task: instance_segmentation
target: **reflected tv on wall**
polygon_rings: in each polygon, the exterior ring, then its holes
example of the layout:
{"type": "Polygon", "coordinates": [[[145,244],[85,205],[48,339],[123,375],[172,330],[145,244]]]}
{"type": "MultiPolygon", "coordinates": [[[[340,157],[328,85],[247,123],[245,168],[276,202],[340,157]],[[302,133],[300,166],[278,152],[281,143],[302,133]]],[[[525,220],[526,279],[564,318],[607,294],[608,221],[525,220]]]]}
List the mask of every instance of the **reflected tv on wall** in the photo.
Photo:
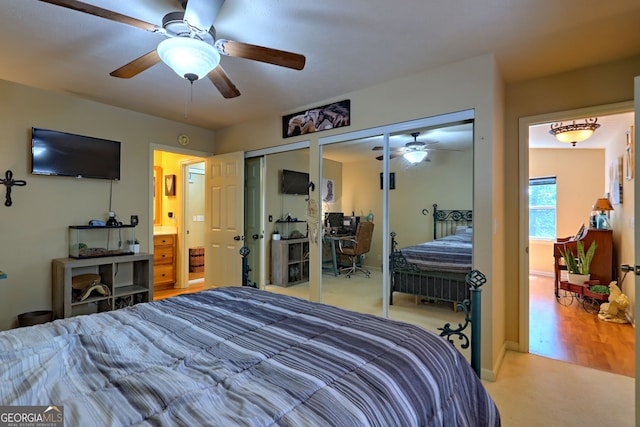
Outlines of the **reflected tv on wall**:
{"type": "Polygon", "coordinates": [[[282,173],[281,189],[283,194],[306,195],[308,194],[309,182],[309,174],[307,173],[290,170],[283,170],[282,173]]]}
{"type": "Polygon", "coordinates": [[[120,180],[120,166],[121,142],[79,135],[32,127],[31,166],[31,173],[38,175],[65,176],[80,178],[86,178],[116,180],[120,180]]]}

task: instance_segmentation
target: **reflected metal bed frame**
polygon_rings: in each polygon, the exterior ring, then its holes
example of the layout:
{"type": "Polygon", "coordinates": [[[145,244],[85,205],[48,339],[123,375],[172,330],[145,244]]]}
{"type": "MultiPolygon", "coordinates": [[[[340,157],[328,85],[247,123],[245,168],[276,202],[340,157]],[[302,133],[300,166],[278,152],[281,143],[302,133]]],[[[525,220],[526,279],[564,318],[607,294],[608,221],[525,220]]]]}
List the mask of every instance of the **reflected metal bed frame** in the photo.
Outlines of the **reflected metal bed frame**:
{"type": "MultiPolygon", "coordinates": [[[[469,288],[466,282],[466,273],[433,271],[425,270],[407,261],[401,251],[397,246],[396,233],[392,231],[391,239],[390,272],[391,276],[390,297],[390,304],[393,304],[393,293],[398,292],[419,296],[426,300],[449,302],[454,303],[454,309],[457,309],[456,304],[470,298],[469,288]]],[[[433,204],[433,240],[449,235],[454,234],[457,226],[471,226],[473,217],[472,210],[439,210],[437,204],[433,204]]]]}

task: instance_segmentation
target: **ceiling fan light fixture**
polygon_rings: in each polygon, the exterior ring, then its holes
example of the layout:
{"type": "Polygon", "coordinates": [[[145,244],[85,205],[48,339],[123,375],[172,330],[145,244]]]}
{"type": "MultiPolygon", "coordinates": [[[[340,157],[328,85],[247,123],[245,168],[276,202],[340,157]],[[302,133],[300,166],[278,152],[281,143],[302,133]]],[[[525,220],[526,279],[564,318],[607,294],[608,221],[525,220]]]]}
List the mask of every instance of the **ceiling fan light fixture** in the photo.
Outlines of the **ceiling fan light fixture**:
{"type": "Polygon", "coordinates": [[[162,61],[166,64],[180,76],[192,82],[204,77],[211,71],[218,66],[220,59],[220,55],[216,48],[209,44],[201,40],[188,37],[174,37],[163,40],[157,47],[157,51],[162,61]]]}
{"type": "Polygon", "coordinates": [[[563,122],[551,124],[550,134],[554,135],[559,142],[570,143],[574,146],[579,142],[584,141],[592,136],[596,129],[601,126],[597,122],[597,118],[587,118],[581,123],[577,123],[574,120],[572,124],[563,125],[563,122]]]}
{"type": "Polygon", "coordinates": [[[414,164],[419,163],[423,161],[427,158],[428,153],[427,151],[417,150],[411,150],[413,151],[404,152],[403,157],[411,163],[414,164]]]}

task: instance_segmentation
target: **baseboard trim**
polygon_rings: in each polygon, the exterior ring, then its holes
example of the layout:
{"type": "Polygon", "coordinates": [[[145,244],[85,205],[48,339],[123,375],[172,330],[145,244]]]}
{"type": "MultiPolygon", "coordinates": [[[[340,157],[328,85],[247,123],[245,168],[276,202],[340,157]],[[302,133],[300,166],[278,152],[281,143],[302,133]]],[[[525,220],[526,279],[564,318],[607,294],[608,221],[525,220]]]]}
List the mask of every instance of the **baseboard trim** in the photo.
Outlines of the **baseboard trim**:
{"type": "Polygon", "coordinates": [[[529,270],[529,275],[541,276],[546,277],[554,277],[554,273],[553,272],[543,271],[529,270]]]}
{"type": "Polygon", "coordinates": [[[494,363],[492,369],[481,369],[481,379],[491,382],[495,382],[500,369],[501,369],[505,356],[507,350],[512,350],[511,346],[517,348],[517,343],[505,341],[502,346],[494,363]]]}

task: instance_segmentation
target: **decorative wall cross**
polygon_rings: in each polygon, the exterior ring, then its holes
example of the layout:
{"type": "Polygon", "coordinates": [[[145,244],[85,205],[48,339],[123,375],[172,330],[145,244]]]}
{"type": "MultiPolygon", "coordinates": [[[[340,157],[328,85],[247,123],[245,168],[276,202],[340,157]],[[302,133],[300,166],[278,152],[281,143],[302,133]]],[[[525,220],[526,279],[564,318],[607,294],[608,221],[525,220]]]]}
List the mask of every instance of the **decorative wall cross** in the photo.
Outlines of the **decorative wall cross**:
{"type": "Polygon", "coordinates": [[[0,179],[0,183],[4,185],[6,188],[5,206],[9,207],[12,205],[11,194],[12,186],[26,186],[26,180],[13,180],[13,173],[11,170],[7,170],[5,174],[5,179],[0,179]]]}

